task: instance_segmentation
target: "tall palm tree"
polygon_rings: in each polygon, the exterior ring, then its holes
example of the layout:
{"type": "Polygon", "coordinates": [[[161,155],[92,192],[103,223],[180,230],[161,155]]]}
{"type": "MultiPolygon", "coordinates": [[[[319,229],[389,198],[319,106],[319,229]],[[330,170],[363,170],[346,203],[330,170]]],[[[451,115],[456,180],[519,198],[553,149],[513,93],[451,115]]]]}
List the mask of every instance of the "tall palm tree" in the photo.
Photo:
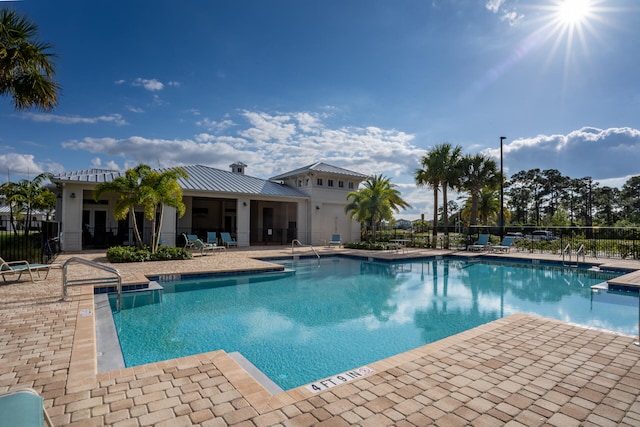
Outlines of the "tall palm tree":
{"type": "MultiPolygon", "coordinates": [[[[461,172],[460,165],[462,150],[460,146],[453,147],[448,143],[443,143],[434,147],[423,156],[421,160],[422,169],[416,170],[415,179],[418,186],[427,186],[432,188],[434,192],[433,244],[435,248],[437,235],[438,217],[438,192],[442,187],[443,197],[443,222],[448,226],[448,203],[447,192],[449,188],[457,188],[461,172]]],[[[448,229],[445,229],[445,235],[448,235],[448,229]]]]}
{"type": "Polygon", "coordinates": [[[145,178],[152,170],[150,166],[144,164],[140,164],[134,168],[126,171],[124,176],[117,177],[112,181],[99,184],[94,191],[94,200],[98,201],[104,193],[112,192],[118,194],[119,197],[113,209],[113,213],[116,220],[123,220],[130,216],[137,246],[142,246],[143,242],[140,234],[134,211],[136,206],[142,205],[142,200],[140,188],[142,182],[145,178]]]}
{"type": "MultiPolygon", "coordinates": [[[[44,210],[51,209],[55,206],[56,198],[54,194],[48,189],[42,186],[43,182],[47,180],[51,177],[51,173],[41,173],[31,180],[25,179],[19,181],[15,184],[10,182],[3,184],[1,192],[5,195],[7,202],[11,209],[11,219],[12,225],[14,220],[13,215],[16,211],[23,210],[25,214],[25,222],[24,235],[27,236],[30,231],[33,212],[36,210],[44,210]]],[[[17,231],[14,226],[14,231],[17,235],[17,231]]]]}
{"type": "Polygon", "coordinates": [[[27,110],[34,107],[44,110],[51,110],[58,104],[58,93],[61,87],[53,79],[55,72],[52,60],[56,55],[48,52],[52,45],[37,40],[38,27],[26,18],[19,16],[16,12],[3,8],[0,12],[0,96],[12,95],[15,110],[27,110]]]}
{"type": "Polygon", "coordinates": [[[462,152],[462,148],[458,146],[452,148],[451,144],[446,143],[437,147],[441,153],[440,157],[443,162],[443,172],[441,185],[443,194],[443,221],[445,225],[445,248],[448,248],[449,221],[448,220],[448,189],[455,189],[459,187],[460,183],[460,179],[462,172],[461,166],[462,152]]]}
{"type": "Polygon", "coordinates": [[[393,211],[398,212],[402,208],[411,207],[408,203],[402,199],[400,193],[390,181],[390,180],[382,175],[378,175],[369,178],[363,183],[364,187],[356,192],[350,192],[346,198],[351,201],[345,206],[345,213],[350,213],[350,218],[369,225],[372,231],[372,240],[376,240],[376,230],[379,223],[384,220],[390,220],[393,215],[393,211]]]}
{"type": "Polygon", "coordinates": [[[460,177],[460,187],[463,191],[467,191],[470,195],[472,204],[471,206],[470,225],[476,225],[478,214],[478,207],[480,195],[483,188],[494,189],[499,188],[502,177],[497,167],[496,161],[480,153],[475,155],[467,155],[461,160],[462,174],[460,177]]]}
{"type": "Polygon", "coordinates": [[[182,200],[183,193],[177,179],[189,179],[188,174],[184,168],[178,167],[161,172],[153,171],[149,173],[143,178],[140,188],[140,194],[146,218],[152,221],[153,237],[152,239],[151,250],[153,254],[157,251],[160,241],[161,234],[160,233],[164,212],[164,206],[174,207],[179,217],[183,216],[186,210],[186,207],[182,200]]]}

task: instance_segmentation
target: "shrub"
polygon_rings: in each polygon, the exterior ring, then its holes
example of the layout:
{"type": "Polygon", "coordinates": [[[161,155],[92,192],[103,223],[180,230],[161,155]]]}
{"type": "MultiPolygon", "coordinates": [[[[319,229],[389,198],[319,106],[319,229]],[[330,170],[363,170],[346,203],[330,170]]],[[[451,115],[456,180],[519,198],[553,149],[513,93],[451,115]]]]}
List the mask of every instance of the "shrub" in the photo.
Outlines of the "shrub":
{"type": "Polygon", "coordinates": [[[109,261],[113,263],[138,262],[153,261],[176,260],[182,260],[191,259],[191,253],[183,248],[173,247],[160,247],[156,253],[152,254],[148,247],[138,248],[140,247],[126,246],[116,246],[108,249],[107,254],[106,254],[109,261]]]}

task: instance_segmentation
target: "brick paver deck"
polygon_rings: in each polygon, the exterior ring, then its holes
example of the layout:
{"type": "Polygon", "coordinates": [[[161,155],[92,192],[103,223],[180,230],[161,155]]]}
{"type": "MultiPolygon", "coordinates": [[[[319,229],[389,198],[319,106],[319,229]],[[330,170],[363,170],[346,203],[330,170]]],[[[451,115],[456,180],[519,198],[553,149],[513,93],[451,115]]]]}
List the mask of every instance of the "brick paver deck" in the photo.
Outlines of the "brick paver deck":
{"type": "MultiPolygon", "coordinates": [[[[69,300],[61,302],[61,271],[53,271],[46,282],[0,285],[0,392],[30,386],[45,398],[45,405],[56,425],[87,426],[163,426],[347,426],[503,425],[522,426],[573,426],[640,425],[640,347],[633,344],[634,338],[580,327],[553,320],[517,314],[370,365],[375,372],[363,378],[314,394],[303,387],[271,395],[223,351],[219,351],[100,374],[96,372],[95,327],[93,317],[80,310],[93,308],[93,294],[87,286],[71,288],[69,300]]],[[[127,281],[134,282],[149,274],[255,268],[264,268],[265,264],[251,257],[278,254],[291,255],[290,247],[265,252],[236,250],[178,263],[171,262],[117,265],[127,281]]],[[[388,253],[391,258],[435,253],[412,250],[407,254],[388,253]]],[[[73,268],[73,275],[96,274],[80,266],[73,268]]],[[[105,262],[104,254],[81,254],[105,262]]]]}

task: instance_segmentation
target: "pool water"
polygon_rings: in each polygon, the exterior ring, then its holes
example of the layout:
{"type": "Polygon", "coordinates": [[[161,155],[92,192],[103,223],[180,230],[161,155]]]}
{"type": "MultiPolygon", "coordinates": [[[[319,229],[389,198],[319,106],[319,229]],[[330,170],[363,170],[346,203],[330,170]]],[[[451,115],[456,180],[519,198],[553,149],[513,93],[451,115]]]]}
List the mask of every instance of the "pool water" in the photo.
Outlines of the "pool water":
{"type": "Polygon", "coordinates": [[[237,276],[160,283],[165,289],[160,303],[125,309],[113,313],[126,365],[132,366],[221,349],[227,352],[239,352],[283,389],[289,389],[394,355],[518,312],[530,313],[591,327],[627,334],[638,333],[638,297],[623,297],[623,303],[601,302],[592,296],[590,287],[616,275],[575,269],[514,264],[474,262],[457,259],[431,259],[397,263],[377,262],[346,258],[317,259],[280,262],[295,271],[294,275],[264,276],[237,276]]]}

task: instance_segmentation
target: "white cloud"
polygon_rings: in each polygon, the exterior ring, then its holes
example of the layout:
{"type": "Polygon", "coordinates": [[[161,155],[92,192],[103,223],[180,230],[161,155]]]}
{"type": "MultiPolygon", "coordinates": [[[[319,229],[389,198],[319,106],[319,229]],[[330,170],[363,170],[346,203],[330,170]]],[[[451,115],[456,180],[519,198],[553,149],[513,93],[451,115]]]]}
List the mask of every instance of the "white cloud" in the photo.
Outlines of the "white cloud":
{"type": "Polygon", "coordinates": [[[20,117],[28,119],[37,122],[43,122],[63,124],[87,124],[108,123],[112,123],[116,125],[124,125],[128,124],[122,117],[120,114],[113,114],[94,117],[69,116],[44,113],[23,113],[20,117]]]}
{"type": "Polygon", "coordinates": [[[36,162],[34,155],[30,154],[9,153],[0,155],[0,175],[3,181],[8,180],[15,182],[24,178],[32,178],[37,175],[44,172],[51,172],[55,173],[64,171],[64,167],[58,163],[52,162],[36,162]]]}
{"type": "Polygon", "coordinates": [[[132,86],[142,87],[146,90],[151,91],[159,91],[164,88],[164,84],[156,79],[149,79],[137,78],[133,83],[132,81],[132,86]]]}
{"type": "MultiPolygon", "coordinates": [[[[504,145],[504,158],[505,172],[508,176],[519,171],[537,168],[542,169],[557,169],[564,175],[574,178],[579,178],[590,176],[597,180],[607,180],[640,174],[640,130],[631,128],[617,128],[601,129],[590,127],[586,127],[563,135],[539,135],[534,137],[519,139],[504,145]]],[[[499,158],[499,149],[486,150],[486,154],[499,158]]]]}
{"type": "Polygon", "coordinates": [[[196,125],[203,127],[210,131],[220,132],[226,129],[235,125],[235,123],[231,120],[227,119],[220,121],[216,121],[205,118],[203,119],[198,121],[197,120],[196,125]]]}
{"type": "Polygon", "coordinates": [[[488,0],[486,4],[485,5],[486,9],[494,13],[497,13],[500,9],[505,1],[506,0],[488,0]]]}
{"type": "Polygon", "coordinates": [[[169,166],[191,164],[202,164],[225,169],[234,161],[242,161],[249,165],[248,174],[266,178],[288,170],[322,160],[366,174],[383,174],[391,178],[398,177],[407,173],[412,174],[423,151],[413,145],[414,135],[390,129],[352,127],[332,128],[325,124],[326,115],[305,112],[273,114],[243,110],[242,115],[248,122],[248,127],[234,134],[222,135],[201,132],[190,139],[150,139],[138,136],[120,139],[112,138],[86,138],[63,143],[63,148],[79,150],[156,165],[169,166]],[[156,159],[149,159],[149,153],[163,153],[156,159]]]}

